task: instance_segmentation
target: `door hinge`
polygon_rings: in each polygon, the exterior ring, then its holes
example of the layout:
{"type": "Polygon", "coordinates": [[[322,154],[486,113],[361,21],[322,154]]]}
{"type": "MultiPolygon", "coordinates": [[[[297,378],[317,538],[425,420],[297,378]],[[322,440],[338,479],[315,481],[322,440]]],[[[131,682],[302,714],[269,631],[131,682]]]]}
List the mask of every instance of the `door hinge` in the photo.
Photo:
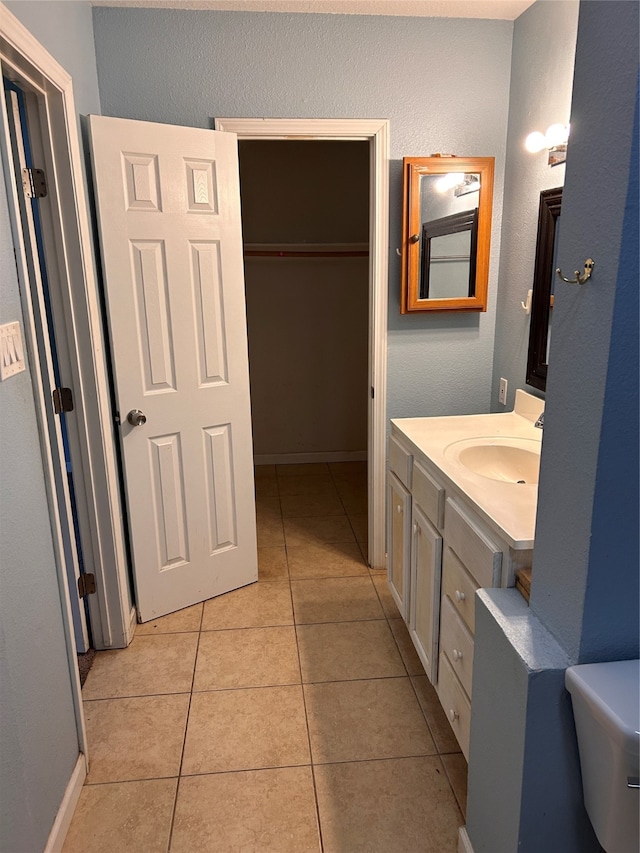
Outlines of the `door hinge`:
{"type": "Polygon", "coordinates": [[[56,414],[60,414],[64,412],[71,412],[74,408],[72,393],[70,388],[61,387],[59,388],[55,388],[52,395],[53,397],[54,410],[56,414]]]}
{"type": "Polygon", "coordinates": [[[22,181],[25,194],[28,198],[41,198],[47,196],[46,180],[44,170],[32,168],[24,168],[22,171],[22,181]]]}
{"type": "Polygon", "coordinates": [[[374,388],[375,387],[371,386],[371,399],[374,399],[375,391],[374,393],[374,388]]]}
{"type": "Polygon", "coordinates": [[[96,592],[96,588],[95,575],[91,573],[82,573],[78,578],[78,589],[79,597],[83,598],[96,592]]]}

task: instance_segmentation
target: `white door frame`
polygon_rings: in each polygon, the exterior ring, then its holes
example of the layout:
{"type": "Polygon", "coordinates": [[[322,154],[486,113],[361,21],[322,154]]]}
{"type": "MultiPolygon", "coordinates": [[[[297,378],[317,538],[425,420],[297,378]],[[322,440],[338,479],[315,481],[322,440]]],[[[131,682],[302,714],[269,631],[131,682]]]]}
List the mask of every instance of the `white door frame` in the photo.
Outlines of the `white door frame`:
{"type": "MultiPolygon", "coordinates": [[[[127,646],[133,635],[135,616],[130,597],[127,562],[104,338],[87,207],[78,122],[70,76],[6,7],[0,2],[0,61],[3,73],[27,91],[35,93],[41,105],[40,116],[47,158],[57,252],[60,263],[60,290],[58,294],[63,316],[58,334],[66,339],[75,408],[70,430],[70,441],[78,503],[82,510],[79,520],[86,570],[95,574],[97,593],[88,599],[95,648],[119,648],[127,646]]],[[[19,273],[28,344],[37,361],[40,356],[29,301],[27,270],[21,239],[5,112],[0,137],[19,273]]],[[[34,381],[39,418],[46,418],[46,403],[34,381]]],[[[68,642],[70,665],[77,672],[73,637],[68,642]]],[[[50,449],[42,445],[45,472],[50,476],[50,449]]],[[[55,532],[55,492],[51,492],[52,528],[55,532]]],[[[64,564],[57,568],[64,579],[64,564]]],[[[71,617],[63,608],[65,623],[71,617]]],[[[72,630],[71,620],[64,630],[72,630]]]]}
{"type": "Polygon", "coordinates": [[[387,360],[388,253],[389,171],[389,121],[381,119],[287,119],[215,118],[215,129],[237,133],[238,139],[368,141],[370,146],[369,283],[369,382],[371,390],[368,414],[368,511],[369,520],[368,547],[369,562],[372,568],[386,569],[385,535],[386,382],[387,360]]]}

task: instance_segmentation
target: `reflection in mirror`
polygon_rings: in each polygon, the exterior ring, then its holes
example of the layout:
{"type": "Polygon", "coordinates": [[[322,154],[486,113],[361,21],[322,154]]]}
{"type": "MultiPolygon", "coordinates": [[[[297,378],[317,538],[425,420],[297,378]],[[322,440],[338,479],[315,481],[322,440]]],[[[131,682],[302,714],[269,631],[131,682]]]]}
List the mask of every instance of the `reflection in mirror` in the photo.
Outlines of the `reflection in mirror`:
{"type": "Polygon", "coordinates": [[[402,313],[430,310],[486,310],[494,158],[464,158],[443,156],[427,158],[404,158],[404,184],[402,313]]]}
{"type": "Polygon", "coordinates": [[[420,291],[420,299],[439,298],[473,297],[475,291],[477,238],[477,208],[457,213],[424,223],[422,229],[420,291]]]}
{"type": "Polygon", "coordinates": [[[553,310],[555,270],[558,264],[557,255],[562,195],[562,187],[541,192],[540,197],[536,251],[534,273],[526,383],[542,391],[546,390],[546,382],[553,310]]]}

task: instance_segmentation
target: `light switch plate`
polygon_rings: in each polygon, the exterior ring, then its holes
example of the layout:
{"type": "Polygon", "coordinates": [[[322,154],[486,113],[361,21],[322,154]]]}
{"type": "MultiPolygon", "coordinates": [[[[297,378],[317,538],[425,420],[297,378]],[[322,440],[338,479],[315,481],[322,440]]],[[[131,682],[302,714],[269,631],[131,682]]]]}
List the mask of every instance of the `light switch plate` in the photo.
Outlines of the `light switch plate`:
{"type": "Polygon", "coordinates": [[[19,322],[13,322],[0,326],[0,380],[4,380],[26,369],[23,344],[21,330],[19,322]]]}

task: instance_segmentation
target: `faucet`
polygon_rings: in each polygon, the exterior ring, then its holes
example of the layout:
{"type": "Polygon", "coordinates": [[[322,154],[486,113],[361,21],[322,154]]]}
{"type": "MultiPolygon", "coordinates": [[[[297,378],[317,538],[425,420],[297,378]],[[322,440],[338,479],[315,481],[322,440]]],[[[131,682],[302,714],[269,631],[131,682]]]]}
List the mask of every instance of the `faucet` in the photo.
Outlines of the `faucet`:
{"type": "Polygon", "coordinates": [[[533,425],[538,428],[543,429],[544,425],[544,411],[543,411],[533,425]]]}

